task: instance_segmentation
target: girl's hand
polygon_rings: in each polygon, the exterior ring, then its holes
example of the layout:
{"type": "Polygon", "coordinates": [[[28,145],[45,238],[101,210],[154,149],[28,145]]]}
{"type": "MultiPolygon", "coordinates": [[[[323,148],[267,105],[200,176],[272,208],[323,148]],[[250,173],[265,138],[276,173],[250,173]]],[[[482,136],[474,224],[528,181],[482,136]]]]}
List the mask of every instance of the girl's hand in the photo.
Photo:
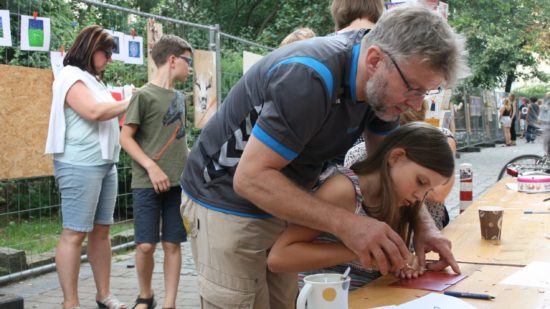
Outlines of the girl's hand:
{"type": "Polygon", "coordinates": [[[425,269],[422,268],[419,264],[418,258],[415,254],[411,254],[409,258],[405,267],[397,271],[394,275],[399,278],[402,279],[413,279],[417,278],[424,273],[425,269]]]}

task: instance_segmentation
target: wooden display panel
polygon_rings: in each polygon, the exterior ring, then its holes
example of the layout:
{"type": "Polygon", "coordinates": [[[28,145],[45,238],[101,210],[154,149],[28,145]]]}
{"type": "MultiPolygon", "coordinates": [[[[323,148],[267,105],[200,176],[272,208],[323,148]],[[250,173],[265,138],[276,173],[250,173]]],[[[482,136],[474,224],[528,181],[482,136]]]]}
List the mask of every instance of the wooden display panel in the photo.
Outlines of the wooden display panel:
{"type": "Polygon", "coordinates": [[[23,178],[48,175],[52,175],[52,157],[44,154],[51,104],[53,75],[51,70],[5,65],[0,65],[0,75],[2,79],[0,86],[0,130],[1,134],[0,169],[0,179],[23,178]]]}

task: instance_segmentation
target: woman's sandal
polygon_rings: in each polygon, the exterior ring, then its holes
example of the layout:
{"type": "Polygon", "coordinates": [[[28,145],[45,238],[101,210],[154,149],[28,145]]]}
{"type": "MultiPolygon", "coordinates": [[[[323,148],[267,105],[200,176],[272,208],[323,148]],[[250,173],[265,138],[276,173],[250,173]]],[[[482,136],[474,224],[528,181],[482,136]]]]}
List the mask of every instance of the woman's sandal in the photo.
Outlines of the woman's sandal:
{"type": "Polygon", "coordinates": [[[110,294],[109,296],[102,300],[96,300],[96,302],[99,308],[118,309],[125,309],[127,308],[125,304],[118,300],[114,295],[110,294]]]}
{"type": "Polygon", "coordinates": [[[135,309],[138,305],[143,304],[147,305],[147,309],[153,309],[155,308],[157,304],[153,294],[153,296],[150,298],[140,298],[138,295],[138,299],[137,297],[135,304],[132,308],[133,309],[135,309]]]}

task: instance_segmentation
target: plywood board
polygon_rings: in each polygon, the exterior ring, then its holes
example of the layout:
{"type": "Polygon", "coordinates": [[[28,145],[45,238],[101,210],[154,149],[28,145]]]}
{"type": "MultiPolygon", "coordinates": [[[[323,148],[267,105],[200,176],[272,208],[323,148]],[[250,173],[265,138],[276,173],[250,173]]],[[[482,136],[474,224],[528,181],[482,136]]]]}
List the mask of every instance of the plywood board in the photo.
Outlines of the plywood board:
{"type": "Polygon", "coordinates": [[[17,66],[0,65],[0,75],[2,79],[0,86],[0,130],[1,134],[0,143],[0,179],[23,178],[48,175],[52,175],[52,157],[44,154],[44,150],[47,133],[51,103],[53,75],[51,69],[40,69],[17,66]]]}

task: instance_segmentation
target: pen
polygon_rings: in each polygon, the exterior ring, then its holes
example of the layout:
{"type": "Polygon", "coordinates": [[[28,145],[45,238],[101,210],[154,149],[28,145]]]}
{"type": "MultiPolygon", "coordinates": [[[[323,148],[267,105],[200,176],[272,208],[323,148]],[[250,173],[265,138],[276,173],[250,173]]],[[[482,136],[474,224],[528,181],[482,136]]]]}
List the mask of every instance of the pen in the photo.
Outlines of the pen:
{"type": "Polygon", "coordinates": [[[550,211],[544,211],[528,210],[524,210],[523,214],[550,214],[550,211]]]}
{"type": "Polygon", "coordinates": [[[444,294],[450,296],[468,298],[479,299],[490,300],[495,298],[496,297],[486,294],[475,293],[465,292],[449,291],[445,291],[444,294]]]}

